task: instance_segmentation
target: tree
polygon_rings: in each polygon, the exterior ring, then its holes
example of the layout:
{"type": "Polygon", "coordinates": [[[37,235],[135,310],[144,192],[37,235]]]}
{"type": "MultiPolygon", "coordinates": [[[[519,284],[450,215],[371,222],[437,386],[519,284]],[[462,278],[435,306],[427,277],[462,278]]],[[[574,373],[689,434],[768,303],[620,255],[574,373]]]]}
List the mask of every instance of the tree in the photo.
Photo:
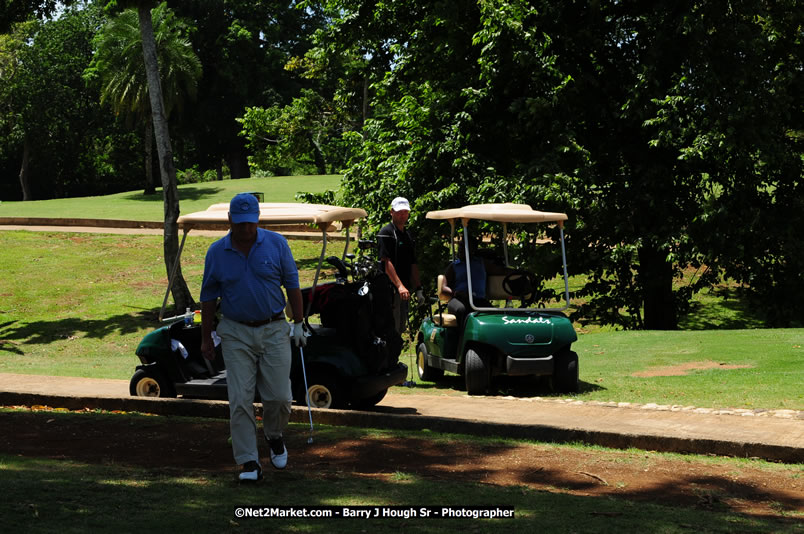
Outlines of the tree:
{"type": "Polygon", "coordinates": [[[104,146],[114,137],[113,130],[104,126],[109,120],[97,104],[96,95],[86,87],[78,72],[86,66],[92,56],[90,43],[102,18],[97,10],[89,8],[80,10],[67,9],[59,19],[45,22],[32,21],[19,27],[17,33],[6,36],[6,42],[12,43],[0,83],[3,103],[7,110],[2,121],[5,125],[3,141],[5,157],[17,159],[19,184],[23,199],[65,196],[78,190],[90,195],[94,190],[94,184],[105,172],[102,165],[104,146]]]}
{"type": "Polygon", "coordinates": [[[210,168],[219,168],[221,161],[225,161],[233,178],[249,177],[250,173],[245,139],[240,135],[241,127],[236,118],[242,117],[246,108],[280,106],[288,105],[306,83],[284,67],[291,58],[303,56],[310,46],[310,36],[322,23],[318,8],[313,4],[301,10],[297,1],[262,0],[203,0],[177,4],[175,8],[178,15],[194,21],[197,26],[192,38],[204,68],[204,76],[201,82],[198,101],[193,114],[195,120],[192,126],[202,163],[210,168]]]}
{"type": "Polygon", "coordinates": [[[108,6],[110,10],[132,8],[136,7],[143,51],[143,65],[145,69],[152,120],[157,148],[164,203],[164,221],[163,244],[164,259],[168,277],[173,276],[172,293],[176,309],[181,311],[188,307],[195,308],[195,302],[187,286],[182,273],[180,264],[177,260],[179,245],[178,236],[179,230],[177,221],[180,211],[175,167],[161,84],[157,49],[151,13],[154,2],[147,0],[125,0],[118,3],[113,2],[108,6]]]}
{"type": "Polygon", "coordinates": [[[549,173],[557,173],[570,158],[565,147],[573,146],[554,104],[566,82],[544,51],[546,38],[540,32],[522,32],[522,20],[530,9],[513,14],[495,5],[469,2],[419,2],[374,4],[369,2],[332,3],[334,21],[326,34],[318,37],[323,57],[365,57],[364,70],[354,72],[355,79],[369,79],[372,105],[361,133],[349,136],[356,150],[343,182],[350,201],[368,209],[374,227],[385,221],[390,200],[400,194],[414,201],[412,225],[417,231],[425,279],[433,280],[447,261],[439,236],[444,228],[423,221],[425,211],[476,202],[528,201],[543,209],[565,209],[564,198],[555,194],[547,201],[534,202],[534,182],[543,183],[549,173]],[[527,154],[531,161],[522,162],[517,154],[527,154]],[[522,81],[525,72],[533,79],[522,81]]]}
{"type": "MultiPolygon", "coordinates": [[[[675,328],[692,292],[704,285],[673,287],[687,265],[716,276],[721,265],[745,264],[749,259],[742,251],[712,245],[723,236],[734,235],[733,244],[767,239],[751,219],[771,215],[766,208],[778,194],[770,191],[781,184],[772,176],[801,177],[800,153],[785,137],[792,94],[785,79],[794,75],[801,60],[789,62],[790,46],[775,44],[768,26],[760,22],[770,17],[782,20],[802,16],[791,5],[772,7],[765,2],[748,0],[731,5],[724,2],[690,2],[682,5],[590,4],[581,8],[545,4],[540,28],[555,36],[577,31],[582,38],[554,39],[551,48],[558,60],[557,66],[572,77],[568,105],[574,110],[572,124],[579,145],[589,152],[589,163],[572,194],[587,208],[578,215],[582,225],[575,232],[575,255],[591,281],[578,296],[591,298],[584,312],[633,327],[675,328]],[[622,306],[629,310],[627,317],[617,312],[622,306]]],[[[774,27],[788,39],[797,32],[794,25],[774,27]]]]}
{"type": "Polygon", "coordinates": [[[291,105],[281,106],[247,108],[244,117],[238,120],[243,126],[243,134],[248,140],[248,146],[254,154],[250,159],[250,165],[280,175],[337,172],[345,162],[345,152],[342,134],[349,129],[348,118],[344,117],[337,106],[311,90],[302,90],[301,95],[293,99],[291,105]]]}
{"type": "Polygon", "coordinates": [[[691,180],[698,176],[705,185],[700,201],[700,215],[690,222],[688,230],[691,242],[705,255],[707,263],[722,267],[727,275],[746,285],[757,309],[765,311],[768,324],[776,326],[803,325],[804,310],[804,248],[795,229],[801,226],[804,215],[804,146],[801,135],[804,113],[801,96],[804,87],[804,14],[795,0],[769,3],[744,1],[731,11],[723,5],[696,4],[681,19],[690,50],[666,97],[656,101],[657,116],[647,124],[655,133],[653,145],[678,157],[691,180]]]}
{"type": "Polygon", "coordinates": [[[74,3],[70,0],[2,0],[0,3],[0,33],[5,33],[11,30],[12,25],[16,23],[20,23],[37,17],[40,18],[50,17],[59,5],[64,6],[68,6],[74,3]]]}
{"type": "MultiPolygon", "coordinates": [[[[575,295],[586,300],[577,316],[637,328],[674,328],[692,293],[710,281],[721,265],[732,265],[730,273],[758,265],[745,254],[716,244],[713,234],[739,235],[738,243],[766,240],[756,224],[734,226],[743,202],[756,200],[755,220],[768,216],[773,203],[794,206],[780,191],[801,199],[801,152],[788,133],[795,128],[788,115],[801,87],[801,11],[787,1],[771,7],[759,0],[658,5],[620,2],[567,3],[515,1],[378,3],[354,0],[327,2],[334,22],[318,44],[324,58],[353,51],[385,67],[381,74],[367,69],[374,92],[372,113],[360,136],[352,136],[356,150],[344,180],[350,200],[371,209],[375,225],[385,216],[388,200],[399,193],[414,198],[416,211],[471,202],[522,201],[542,209],[570,212],[569,243],[573,273],[588,273],[588,282],[575,295]],[[684,268],[707,265],[710,273],[692,285],[674,288],[684,268]],[[715,147],[699,158],[696,148],[715,147]]],[[[781,284],[781,275],[802,264],[793,251],[763,249],[761,265],[784,264],[769,283],[781,284]]],[[[412,223],[429,232],[422,220],[412,223]]]]}
{"type": "MultiPolygon", "coordinates": [[[[143,66],[142,44],[137,11],[129,8],[112,19],[96,38],[93,62],[85,75],[87,79],[99,78],[101,85],[101,102],[109,102],[117,115],[125,118],[129,124],[135,120],[144,127],[145,165],[146,179],[145,194],[155,194],[155,186],[152,173],[153,131],[148,87],[143,66]]],[[[168,120],[174,108],[181,110],[185,100],[194,98],[202,71],[200,62],[189,42],[181,35],[187,31],[185,25],[178,20],[164,2],[151,11],[162,85],[168,89],[165,93],[165,109],[168,120]]]]}
{"type": "Polygon", "coordinates": [[[87,5],[80,8],[66,8],[57,19],[42,21],[35,20],[15,25],[11,33],[0,35],[0,180],[0,198],[9,200],[105,194],[130,189],[135,173],[131,147],[136,147],[139,141],[121,126],[111,113],[99,105],[97,89],[85,84],[78,71],[87,67],[92,57],[91,41],[106,19],[99,7],[87,5]],[[20,196],[24,185],[25,195],[20,196]]]}
{"type": "Polygon", "coordinates": [[[150,7],[143,3],[138,6],[138,12],[145,68],[148,82],[150,102],[159,158],[165,208],[165,222],[163,239],[165,260],[168,276],[175,275],[172,287],[173,298],[178,310],[188,307],[195,308],[193,298],[184,280],[178,258],[178,231],[179,201],[174,163],[159,73],[158,58],[153,30],[150,7]]]}
{"type": "MultiPolygon", "coordinates": [[[[0,144],[0,160],[15,160],[17,172],[19,170],[19,161],[17,157],[24,135],[20,126],[22,119],[17,100],[18,86],[20,82],[20,66],[21,56],[28,42],[32,39],[35,32],[36,23],[32,21],[27,23],[15,25],[10,33],[0,35],[0,104],[2,108],[0,115],[0,136],[5,141],[0,144]]],[[[30,189],[26,184],[20,184],[23,194],[23,198],[31,196],[30,189]]]]}

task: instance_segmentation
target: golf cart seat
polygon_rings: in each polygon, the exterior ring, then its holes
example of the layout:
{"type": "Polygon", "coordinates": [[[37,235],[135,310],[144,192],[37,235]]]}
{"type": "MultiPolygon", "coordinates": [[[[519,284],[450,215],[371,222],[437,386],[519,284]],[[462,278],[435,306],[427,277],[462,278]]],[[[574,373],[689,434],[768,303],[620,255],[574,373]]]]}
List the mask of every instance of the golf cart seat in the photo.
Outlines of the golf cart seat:
{"type": "Polygon", "coordinates": [[[503,289],[502,280],[506,277],[503,275],[488,275],[486,283],[486,297],[490,300],[506,300],[512,297],[503,289]]]}
{"type": "Polygon", "coordinates": [[[443,313],[444,308],[451,298],[451,297],[443,292],[443,288],[445,285],[446,278],[443,274],[439,274],[437,279],[438,289],[438,298],[440,302],[438,314],[433,316],[433,321],[435,325],[446,327],[457,327],[458,325],[457,317],[453,314],[447,313],[443,313]]]}
{"type": "Polygon", "coordinates": [[[505,289],[503,282],[508,274],[517,275],[520,273],[512,270],[510,273],[501,275],[488,275],[486,283],[486,298],[489,300],[509,300],[513,298],[519,298],[530,299],[532,295],[532,292],[527,292],[523,295],[513,295],[505,289]]]}

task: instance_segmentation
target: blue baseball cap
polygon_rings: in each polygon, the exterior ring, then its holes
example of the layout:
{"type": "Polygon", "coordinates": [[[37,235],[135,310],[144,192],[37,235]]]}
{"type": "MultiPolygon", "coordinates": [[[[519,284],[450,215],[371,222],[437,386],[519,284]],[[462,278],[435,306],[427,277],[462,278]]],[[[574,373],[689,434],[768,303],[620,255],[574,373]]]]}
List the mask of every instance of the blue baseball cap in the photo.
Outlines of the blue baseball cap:
{"type": "Polygon", "coordinates": [[[258,201],[256,197],[249,193],[241,193],[234,196],[230,203],[229,213],[232,223],[236,224],[243,223],[255,223],[259,222],[260,210],[258,201]]]}

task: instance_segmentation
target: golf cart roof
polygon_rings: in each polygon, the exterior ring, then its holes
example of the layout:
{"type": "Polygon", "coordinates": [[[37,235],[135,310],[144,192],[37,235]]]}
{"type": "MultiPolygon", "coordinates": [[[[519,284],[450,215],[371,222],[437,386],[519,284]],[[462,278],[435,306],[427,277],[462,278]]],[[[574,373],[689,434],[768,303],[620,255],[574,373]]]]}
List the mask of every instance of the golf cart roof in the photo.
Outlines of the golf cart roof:
{"type": "Polygon", "coordinates": [[[468,219],[475,219],[499,222],[522,223],[561,222],[568,219],[567,215],[563,213],[546,212],[533,210],[528,204],[498,203],[496,204],[481,204],[469,205],[459,208],[431,211],[426,214],[426,219],[443,220],[468,219]]]}
{"type": "MultiPolygon", "coordinates": [[[[366,216],[366,212],[362,209],[327,205],[296,203],[260,203],[260,215],[259,224],[265,225],[312,224],[320,225],[336,222],[350,222],[366,216]]],[[[186,229],[213,224],[228,224],[228,217],[229,203],[218,203],[211,206],[204,211],[183,215],[178,218],[178,223],[186,229]]]]}

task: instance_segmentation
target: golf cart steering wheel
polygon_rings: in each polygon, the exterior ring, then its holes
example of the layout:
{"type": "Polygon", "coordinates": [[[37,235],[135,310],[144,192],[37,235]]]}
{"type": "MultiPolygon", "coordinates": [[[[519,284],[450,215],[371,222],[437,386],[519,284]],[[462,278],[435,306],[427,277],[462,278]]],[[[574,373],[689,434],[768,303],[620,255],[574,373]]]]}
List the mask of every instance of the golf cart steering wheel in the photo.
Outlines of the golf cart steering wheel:
{"type": "Polygon", "coordinates": [[[539,282],[537,278],[532,272],[521,270],[517,270],[507,273],[502,282],[502,287],[504,291],[513,297],[518,298],[521,302],[521,307],[526,307],[535,296],[535,291],[539,286],[539,282]]]}

